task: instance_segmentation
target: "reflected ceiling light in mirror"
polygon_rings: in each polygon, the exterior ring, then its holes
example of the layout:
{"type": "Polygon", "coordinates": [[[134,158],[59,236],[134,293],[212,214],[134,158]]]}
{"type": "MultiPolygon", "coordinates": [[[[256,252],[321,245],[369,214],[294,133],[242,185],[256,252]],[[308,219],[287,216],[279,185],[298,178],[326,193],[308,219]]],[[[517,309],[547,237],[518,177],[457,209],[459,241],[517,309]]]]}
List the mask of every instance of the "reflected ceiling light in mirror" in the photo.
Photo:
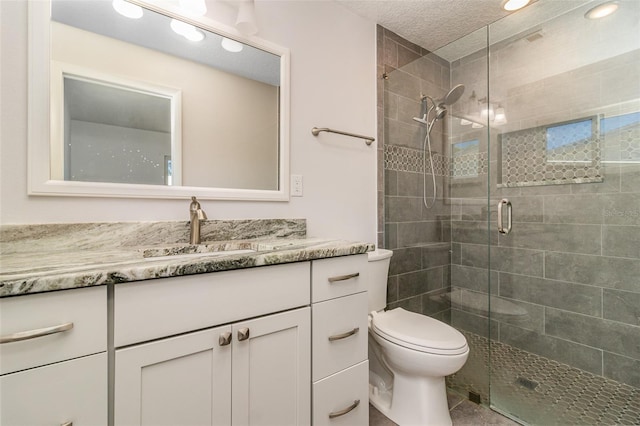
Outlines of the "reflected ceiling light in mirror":
{"type": "Polygon", "coordinates": [[[190,24],[174,19],[172,19],[170,25],[173,31],[189,40],[194,42],[201,41],[205,38],[205,34],[194,26],[190,24]]]}
{"type": "Polygon", "coordinates": [[[530,0],[504,0],[501,5],[504,10],[509,11],[515,11],[520,9],[524,7],[528,4],[529,4],[530,0]]]}
{"type": "Polygon", "coordinates": [[[128,18],[135,19],[140,19],[143,15],[143,10],[141,6],[135,5],[124,0],[113,0],[112,5],[115,10],[120,14],[128,18]]]}
{"type": "Polygon", "coordinates": [[[203,16],[207,13],[207,8],[204,0],[180,0],[179,2],[180,8],[184,10],[188,15],[193,16],[203,16]]]}
{"type": "Polygon", "coordinates": [[[236,27],[242,34],[247,35],[255,35],[258,31],[255,14],[255,7],[254,0],[243,0],[239,2],[239,6],[238,13],[236,21],[236,27]]]}
{"type": "Polygon", "coordinates": [[[221,42],[221,46],[226,50],[230,52],[235,53],[241,52],[243,48],[243,44],[231,39],[224,37],[223,38],[221,42]]]}
{"type": "Polygon", "coordinates": [[[585,18],[590,19],[599,19],[610,15],[614,13],[618,8],[618,4],[615,2],[607,2],[609,3],[604,3],[597,6],[591,9],[585,13],[585,18]]]}

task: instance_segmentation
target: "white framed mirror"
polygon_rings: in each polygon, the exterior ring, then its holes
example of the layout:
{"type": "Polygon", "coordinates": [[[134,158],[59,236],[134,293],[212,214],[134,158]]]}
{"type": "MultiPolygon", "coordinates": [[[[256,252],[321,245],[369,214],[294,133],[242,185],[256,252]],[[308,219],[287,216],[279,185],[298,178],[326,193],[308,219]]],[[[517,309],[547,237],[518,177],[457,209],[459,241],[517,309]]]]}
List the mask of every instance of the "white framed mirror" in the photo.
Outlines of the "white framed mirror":
{"type": "Polygon", "coordinates": [[[177,198],[194,195],[204,199],[226,199],[287,201],[289,195],[289,53],[287,49],[256,38],[244,39],[229,29],[205,17],[185,18],[169,1],[163,4],[134,1],[128,3],[142,8],[142,17],[135,19],[123,17],[114,9],[112,0],[53,0],[29,2],[29,195],[177,198]],[[199,32],[197,37],[187,37],[184,28],[199,32]]]}

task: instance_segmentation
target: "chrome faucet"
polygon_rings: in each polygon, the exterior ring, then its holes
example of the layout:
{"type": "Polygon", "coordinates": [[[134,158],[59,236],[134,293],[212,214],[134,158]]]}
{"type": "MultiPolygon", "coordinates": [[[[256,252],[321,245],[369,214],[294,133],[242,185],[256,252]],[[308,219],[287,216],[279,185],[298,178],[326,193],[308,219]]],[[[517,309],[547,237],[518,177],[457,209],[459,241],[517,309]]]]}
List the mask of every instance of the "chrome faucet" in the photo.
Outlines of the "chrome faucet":
{"type": "Polygon", "coordinates": [[[206,213],[202,209],[199,202],[197,201],[195,196],[191,196],[190,213],[190,244],[195,245],[200,244],[201,238],[201,220],[207,220],[206,213]]]}

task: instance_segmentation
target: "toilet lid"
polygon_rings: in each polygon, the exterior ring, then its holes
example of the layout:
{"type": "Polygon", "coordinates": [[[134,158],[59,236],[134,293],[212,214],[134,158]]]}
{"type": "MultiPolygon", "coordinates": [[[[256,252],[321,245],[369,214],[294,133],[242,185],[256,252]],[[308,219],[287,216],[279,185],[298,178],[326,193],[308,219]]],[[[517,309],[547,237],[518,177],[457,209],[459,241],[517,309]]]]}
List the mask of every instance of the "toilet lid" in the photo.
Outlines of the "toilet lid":
{"type": "Polygon", "coordinates": [[[465,337],[456,329],[442,322],[427,316],[407,311],[401,308],[397,308],[392,310],[380,313],[372,313],[372,327],[379,336],[404,347],[428,353],[452,355],[465,353],[468,349],[465,337]]]}

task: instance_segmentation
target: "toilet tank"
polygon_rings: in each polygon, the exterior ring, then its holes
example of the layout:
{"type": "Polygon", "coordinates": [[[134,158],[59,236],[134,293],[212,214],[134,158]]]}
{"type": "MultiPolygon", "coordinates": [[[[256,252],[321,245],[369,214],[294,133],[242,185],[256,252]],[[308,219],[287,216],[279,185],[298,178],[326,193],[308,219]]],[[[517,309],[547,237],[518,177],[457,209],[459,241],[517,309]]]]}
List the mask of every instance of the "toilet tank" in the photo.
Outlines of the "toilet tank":
{"type": "Polygon", "coordinates": [[[369,311],[378,311],[386,308],[387,282],[390,260],[393,254],[392,250],[378,249],[368,253],[368,262],[370,283],[367,287],[369,303],[369,311]]]}

